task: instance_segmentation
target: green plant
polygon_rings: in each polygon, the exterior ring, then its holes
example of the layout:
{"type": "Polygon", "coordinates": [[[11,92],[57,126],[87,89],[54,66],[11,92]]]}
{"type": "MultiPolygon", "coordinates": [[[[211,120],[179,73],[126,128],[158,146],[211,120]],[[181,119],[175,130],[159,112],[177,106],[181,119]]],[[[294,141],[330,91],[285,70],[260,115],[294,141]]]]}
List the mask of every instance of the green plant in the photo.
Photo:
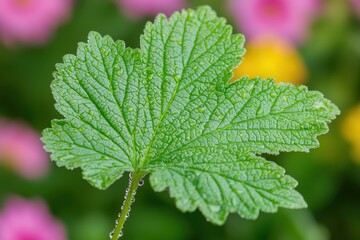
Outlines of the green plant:
{"type": "Polygon", "coordinates": [[[152,187],[156,191],[170,190],[170,196],[175,198],[177,207],[183,211],[193,211],[198,208],[211,223],[223,224],[229,212],[235,212],[244,218],[255,219],[260,211],[275,212],[278,207],[303,208],[306,204],[301,195],[294,190],[298,182],[285,174],[284,169],[272,162],[267,161],[259,155],[263,153],[277,154],[281,151],[307,151],[318,146],[317,136],[328,131],[327,125],[340,111],[317,91],[308,91],[306,87],[287,84],[275,84],[273,80],[251,79],[244,77],[233,83],[227,84],[232,75],[232,70],[242,61],[244,37],[238,34],[232,35],[232,29],[223,18],[219,18],[209,7],[201,7],[197,11],[189,10],[174,14],[169,20],[163,15],[159,15],[153,23],[148,23],[142,36],[140,49],[126,48],[123,41],[114,41],[108,36],[102,37],[97,33],[91,32],[87,43],[80,43],[76,56],[66,55],[63,63],[57,65],[52,87],[57,109],[66,119],[52,121],[52,128],[44,130],[42,139],[53,160],[59,165],[71,169],[81,167],[84,178],[97,188],[105,189],[126,172],[130,172],[130,183],[125,196],[125,200],[112,239],[117,239],[122,233],[122,229],[138,186],[142,185],[144,177],[149,174],[152,187]]]}

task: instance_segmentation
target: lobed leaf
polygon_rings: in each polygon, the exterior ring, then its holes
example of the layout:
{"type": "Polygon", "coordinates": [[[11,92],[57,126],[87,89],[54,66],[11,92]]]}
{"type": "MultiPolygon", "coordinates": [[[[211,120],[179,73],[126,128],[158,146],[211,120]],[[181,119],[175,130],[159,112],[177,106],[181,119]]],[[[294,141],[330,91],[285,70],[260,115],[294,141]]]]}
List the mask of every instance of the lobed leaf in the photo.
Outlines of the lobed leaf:
{"type": "Polygon", "coordinates": [[[59,165],[70,169],[80,167],[85,178],[94,186],[102,189],[106,188],[123,175],[124,171],[150,174],[151,184],[155,191],[162,191],[168,188],[178,207],[183,211],[193,211],[198,208],[212,223],[223,224],[229,212],[236,212],[243,217],[253,219],[258,216],[259,211],[275,212],[278,207],[301,208],[307,206],[301,195],[294,190],[297,184],[295,180],[285,174],[284,169],[258,155],[265,153],[277,154],[281,151],[305,151],[318,146],[317,136],[328,131],[327,125],[339,112],[336,106],[323,97],[321,93],[288,84],[275,84],[273,80],[251,79],[244,77],[233,83],[227,84],[232,75],[232,70],[242,61],[244,39],[242,35],[232,34],[232,29],[223,18],[219,18],[209,7],[202,7],[195,11],[189,10],[176,13],[168,19],[163,15],[159,15],[154,22],[146,25],[139,49],[126,48],[123,41],[113,41],[109,36],[101,37],[98,33],[90,32],[88,42],[80,44],[76,55],[66,55],[62,64],[58,64],[52,85],[57,110],[65,117],[61,120],[53,120],[51,128],[45,130],[42,139],[53,160],[59,165]]]}

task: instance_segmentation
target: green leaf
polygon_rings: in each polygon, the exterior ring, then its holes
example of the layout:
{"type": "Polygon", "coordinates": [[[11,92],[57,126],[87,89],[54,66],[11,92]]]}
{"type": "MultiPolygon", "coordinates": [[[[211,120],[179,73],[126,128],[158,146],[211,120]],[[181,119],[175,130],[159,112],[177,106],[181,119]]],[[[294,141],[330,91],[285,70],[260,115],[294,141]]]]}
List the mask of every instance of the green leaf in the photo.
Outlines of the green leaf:
{"type": "Polygon", "coordinates": [[[172,160],[165,161],[165,166],[155,168],[151,176],[151,183],[156,191],[162,191],[169,187],[171,196],[177,198],[177,207],[184,211],[193,211],[198,207],[209,220],[217,224],[222,224],[226,219],[229,212],[238,212],[243,218],[256,219],[260,210],[267,212],[276,212],[278,207],[297,208],[306,207],[306,204],[299,193],[292,189],[298,184],[294,179],[288,176],[284,175],[285,170],[272,162],[267,161],[262,158],[252,155],[240,154],[236,155],[227,153],[220,154],[214,153],[195,154],[189,153],[183,161],[177,161],[176,165],[172,160]]]}
{"type": "Polygon", "coordinates": [[[113,41],[109,36],[101,37],[98,33],[90,32],[88,43],[79,44],[77,55],[64,56],[64,63],[58,64],[52,87],[57,109],[66,119],[52,121],[52,127],[44,131],[42,139],[53,160],[59,165],[69,168],[82,168],[84,177],[93,185],[102,189],[106,188],[127,171],[142,174],[150,174],[150,181],[155,191],[162,191],[168,188],[178,207],[183,211],[193,211],[198,208],[212,223],[223,224],[229,212],[236,212],[243,217],[255,219],[260,211],[275,212],[278,207],[301,208],[307,206],[301,195],[294,190],[297,184],[295,180],[285,174],[283,168],[258,156],[263,153],[277,154],[281,151],[306,151],[319,145],[315,137],[328,131],[327,125],[340,111],[319,92],[309,91],[303,86],[297,87],[290,84],[275,84],[273,80],[249,79],[245,77],[231,84],[226,84],[232,76],[232,71],[242,60],[244,39],[242,35],[232,35],[232,29],[223,18],[219,18],[209,7],[201,7],[196,11],[188,10],[175,14],[169,19],[160,14],[153,23],[148,23],[142,36],[140,49],[127,49],[122,41],[113,41]]]}

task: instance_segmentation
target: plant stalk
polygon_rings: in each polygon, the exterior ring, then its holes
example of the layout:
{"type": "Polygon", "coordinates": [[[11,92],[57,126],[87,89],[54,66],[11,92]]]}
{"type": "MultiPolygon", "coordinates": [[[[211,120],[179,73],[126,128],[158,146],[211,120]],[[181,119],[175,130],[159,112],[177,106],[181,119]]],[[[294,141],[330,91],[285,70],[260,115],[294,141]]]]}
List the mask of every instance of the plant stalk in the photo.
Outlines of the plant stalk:
{"type": "Polygon", "coordinates": [[[121,212],[116,222],[116,225],[114,230],[112,233],[111,240],[117,240],[122,236],[122,232],[123,226],[128,216],[131,209],[131,205],[136,194],[136,191],[138,187],[140,182],[144,176],[144,174],[134,173],[129,177],[129,185],[126,191],[123,204],[121,210],[121,212]]]}

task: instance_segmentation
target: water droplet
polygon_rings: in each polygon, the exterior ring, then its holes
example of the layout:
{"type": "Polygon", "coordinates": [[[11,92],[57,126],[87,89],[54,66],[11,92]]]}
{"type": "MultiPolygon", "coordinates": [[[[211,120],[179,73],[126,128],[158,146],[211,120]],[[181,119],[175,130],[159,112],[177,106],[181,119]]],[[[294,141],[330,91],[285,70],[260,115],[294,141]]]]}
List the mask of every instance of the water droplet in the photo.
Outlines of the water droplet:
{"type": "Polygon", "coordinates": [[[123,76],[123,72],[124,74],[123,70],[119,70],[118,72],[117,70],[117,73],[120,77],[123,76]]]}
{"type": "Polygon", "coordinates": [[[134,109],[130,107],[129,109],[128,107],[128,112],[132,112],[133,110],[134,109]]]}
{"type": "Polygon", "coordinates": [[[313,106],[314,109],[324,109],[325,108],[326,110],[326,107],[323,102],[319,101],[318,101],[314,103],[313,106]]]}
{"type": "Polygon", "coordinates": [[[204,113],[205,112],[205,108],[203,108],[199,107],[198,110],[200,113],[204,113]]]}
{"type": "Polygon", "coordinates": [[[144,181],[145,180],[141,179],[138,184],[138,186],[143,186],[144,185],[144,181]]]}
{"type": "Polygon", "coordinates": [[[123,232],[121,231],[119,235],[119,237],[122,237],[123,236],[123,232]]]}
{"type": "Polygon", "coordinates": [[[94,116],[94,112],[92,111],[91,111],[88,113],[92,116],[94,116]]]}
{"type": "Polygon", "coordinates": [[[181,78],[181,76],[177,74],[175,74],[174,77],[175,81],[177,81],[178,82],[181,78]]]}
{"type": "Polygon", "coordinates": [[[129,218],[130,214],[130,212],[128,212],[125,217],[127,220],[129,218]]]}
{"type": "Polygon", "coordinates": [[[109,236],[110,240],[111,240],[114,234],[114,230],[110,232],[109,236]]]}
{"type": "Polygon", "coordinates": [[[205,62],[201,61],[199,62],[200,66],[204,65],[204,63],[205,62]]]}
{"type": "Polygon", "coordinates": [[[153,74],[149,74],[148,79],[151,80],[153,79],[153,74]]]}
{"type": "Polygon", "coordinates": [[[196,66],[195,66],[192,68],[194,71],[197,70],[198,67],[196,66]]]}
{"type": "Polygon", "coordinates": [[[211,211],[215,212],[219,212],[221,208],[219,205],[210,205],[209,207],[211,211]]]}
{"type": "Polygon", "coordinates": [[[271,92],[270,95],[271,97],[275,97],[277,95],[273,92],[271,92]]]}

